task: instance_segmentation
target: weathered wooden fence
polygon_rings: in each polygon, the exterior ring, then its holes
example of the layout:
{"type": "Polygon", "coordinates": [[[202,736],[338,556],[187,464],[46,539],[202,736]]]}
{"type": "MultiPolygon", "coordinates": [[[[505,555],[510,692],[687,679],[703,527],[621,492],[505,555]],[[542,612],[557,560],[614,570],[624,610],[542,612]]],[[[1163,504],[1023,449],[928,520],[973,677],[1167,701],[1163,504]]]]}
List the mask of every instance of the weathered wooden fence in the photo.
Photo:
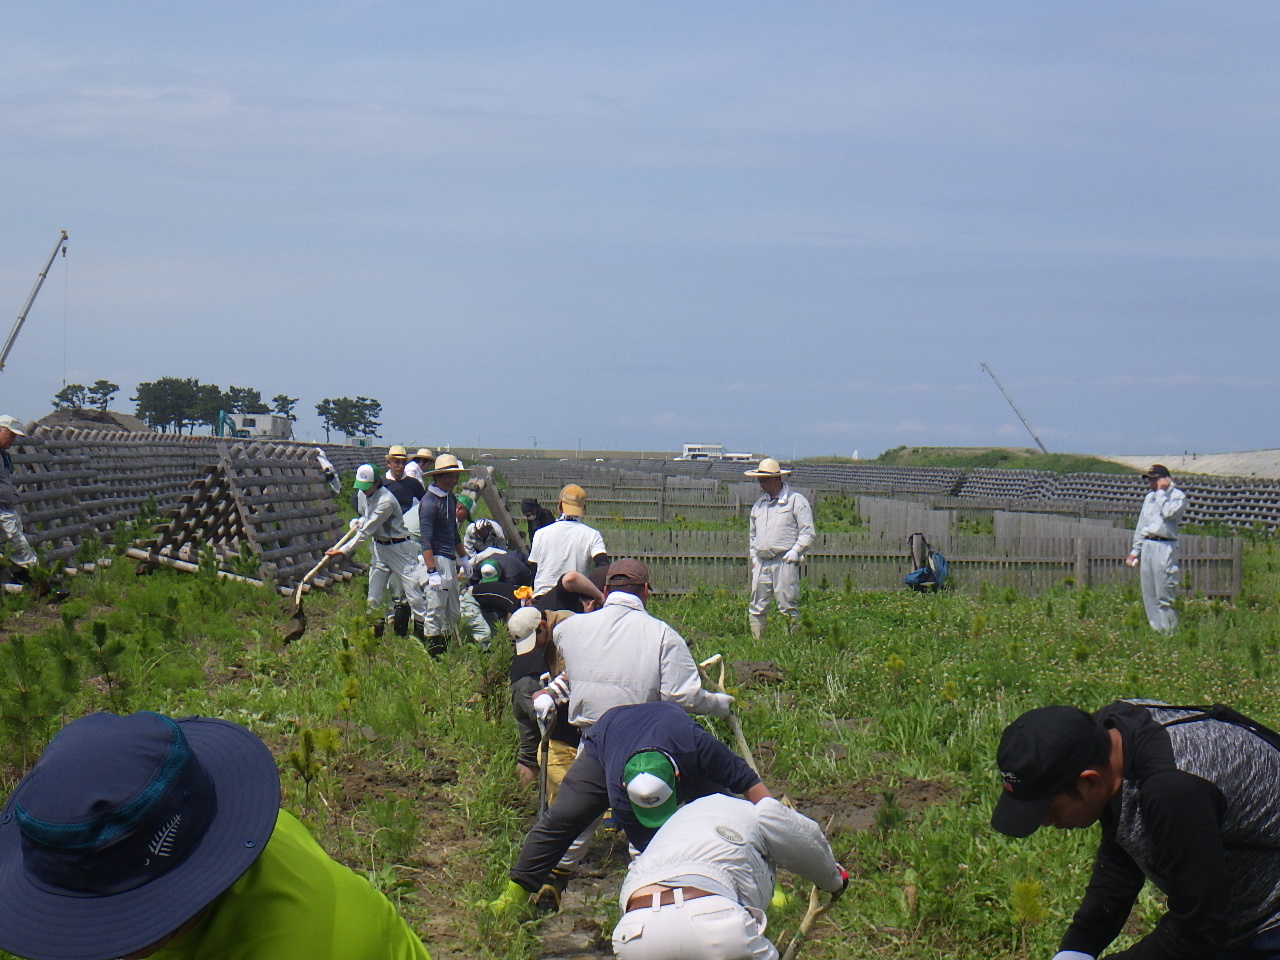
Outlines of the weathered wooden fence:
{"type": "MultiPolygon", "coordinates": [[[[984,583],[997,588],[1013,587],[1022,592],[1037,593],[1060,585],[1068,578],[1085,587],[1119,583],[1138,575],[1122,562],[1128,543],[1118,552],[1088,537],[1021,537],[1003,540],[993,535],[953,534],[930,539],[948,560],[955,589],[976,594],[984,583]]],[[[611,557],[635,556],[648,563],[654,590],[663,593],[687,593],[699,588],[744,591],[748,584],[747,532],[635,530],[606,530],[606,541],[611,557]]],[[[902,579],[909,571],[905,542],[870,534],[819,533],[801,569],[811,586],[879,590],[904,589],[902,579]]],[[[1211,596],[1230,596],[1239,592],[1241,541],[1228,538],[1186,537],[1180,542],[1185,588],[1211,596]]]]}

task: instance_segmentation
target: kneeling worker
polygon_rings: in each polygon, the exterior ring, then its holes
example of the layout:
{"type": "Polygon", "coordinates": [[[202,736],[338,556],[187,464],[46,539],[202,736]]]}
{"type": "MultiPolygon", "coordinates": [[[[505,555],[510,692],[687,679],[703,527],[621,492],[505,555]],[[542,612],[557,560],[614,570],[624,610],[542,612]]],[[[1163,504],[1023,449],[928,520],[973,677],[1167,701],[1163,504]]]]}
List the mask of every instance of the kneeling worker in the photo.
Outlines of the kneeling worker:
{"type": "Polygon", "coordinates": [[[0,949],[29,960],[205,960],[430,960],[425,948],[384,896],[364,878],[330,859],[298,821],[279,808],[280,786],[276,762],[263,742],[243,727],[222,720],[194,717],[177,720],[141,711],[128,716],[100,713],[76,719],[62,729],[8,799],[0,818],[0,949]]]}
{"type": "Polygon", "coordinates": [[[1148,701],[1117,701],[1090,715],[1071,706],[1048,706],[1025,713],[1004,730],[996,758],[1004,786],[991,818],[994,829],[1013,837],[1026,837],[1042,825],[1074,830],[1101,823],[1101,838],[1088,888],[1060,944],[1057,960],[1093,960],[1119,935],[1147,878],[1167,896],[1168,912],[1148,935],[1132,947],[1107,957],[1231,960],[1280,958],[1280,761],[1279,736],[1227,708],[1185,708],[1148,701]]]}
{"type": "Polygon", "coordinates": [[[669,803],[673,811],[641,855],[629,867],[621,893],[622,916],[613,933],[614,953],[623,960],[776,960],[778,952],[764,936],[766,925],[765,910],[774,889],[776,863],[838,897],[848,884],[848,874],[836,862],[819,825],[769,796],[753,803],[724,795],[712,795],[694,801],[676,810],[670,798],[655,809],[655,813],[669,803]]]}

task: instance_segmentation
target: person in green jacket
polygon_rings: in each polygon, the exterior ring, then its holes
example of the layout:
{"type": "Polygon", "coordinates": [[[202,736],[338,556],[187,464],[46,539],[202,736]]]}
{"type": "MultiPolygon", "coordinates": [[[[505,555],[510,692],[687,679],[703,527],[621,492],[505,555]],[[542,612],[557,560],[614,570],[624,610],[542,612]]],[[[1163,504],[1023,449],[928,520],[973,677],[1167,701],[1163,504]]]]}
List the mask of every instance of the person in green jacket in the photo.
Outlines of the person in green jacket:
{"type": "Polygon", "coordinates": [[[193,717],[177,720],[147,711],[126,716],[98,713],[71,721],[55,737],[0,812],[0,949],[30,960],[428,960],[428,951],[386,898],[365,879],[329,858],[300,822],[279,807],[280,787],[276,762],[262,741],[242,726],[216,719],[193,717]]]}

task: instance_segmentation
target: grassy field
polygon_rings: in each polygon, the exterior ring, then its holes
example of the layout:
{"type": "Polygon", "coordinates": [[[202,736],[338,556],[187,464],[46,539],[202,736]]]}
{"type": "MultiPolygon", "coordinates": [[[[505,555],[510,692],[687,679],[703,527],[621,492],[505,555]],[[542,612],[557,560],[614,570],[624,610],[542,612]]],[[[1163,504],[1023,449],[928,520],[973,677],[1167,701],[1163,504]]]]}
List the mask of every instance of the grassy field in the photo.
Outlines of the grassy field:
{"type": "Polygon", "coordinates": [[[870,463],[893,466],[1008,469],[1033,470],[1067,474],[1081,473],[1137,474],[1141,471],[1111,461],[1080,454],[1045,454],[1029,448],[951,448],[901,446],[884,451],[870,463]]]}
{"type": "MultiPolygon", "coordinates": [[[[1192,598],[1181,600],[1183,626],[1172,639],[1150,633],[1134,589],[1091,592],[1065,586],[1035,598],[990,590],[977,597],[806,591],[801,630],[755,643],[746,631],[744,596],[702,592],[653,602],[652,611],[682,632],[699,660],[719,652],[738,669],[730,676],[742,724],[770,784],[827,827],[836,855],[854,875],[849,892],[800,950],[803,957],[1000,958],[1049,957],[1084,885],[1094,832],[1007,840],[986,825],[998,787],[992,759],[1000,728],[1024,709],[1058,701],[1092,709],[1120,696],[1150,696],[1182,703],[1225,701],[1273,725],[1278,722],[1275,659],[1280,640],[1280,552],[1267,540],[1247,545],[1245,590],[1236,604],[1192,598]]],[[[266,591],[202,575],[164,571],[136,578],[130,564],[118,558],[110,567],[74,579],[74,599],[57,608],[7,596],[0,611],[6,642],[0,645],[0,776],[6,791],[65,719],[98,709],[213,715],[241,722],[264,738],[280,761],[287,808],[301,816],[328,849],[395,898],[436,957],[517,958],[540,956],[545,936],[606,937],[617,917],[616,890],[624,866],[619,843],[604,836],[594,849],[589,880],[564,917],[537,923],[489,920],[474,905],[497,891],[533,816],[536,797],[516,782],[503,641],[490,653],[465,645],[435,663],[412,638],[375,640],[364,621],[362,581],[308,598],[309,633],[289,648],[280,643],[287,603],[266,591]]],[[[770,918],[773,936],[795,927],[808,889],[797,883],[795,903],[770,918]]],[[[1157,897],[1144,894],[1132,928],[1148,929],[1159,910],[1157,897]]],[[[707,720],[730,743],[726,726],[707,720]]]]}

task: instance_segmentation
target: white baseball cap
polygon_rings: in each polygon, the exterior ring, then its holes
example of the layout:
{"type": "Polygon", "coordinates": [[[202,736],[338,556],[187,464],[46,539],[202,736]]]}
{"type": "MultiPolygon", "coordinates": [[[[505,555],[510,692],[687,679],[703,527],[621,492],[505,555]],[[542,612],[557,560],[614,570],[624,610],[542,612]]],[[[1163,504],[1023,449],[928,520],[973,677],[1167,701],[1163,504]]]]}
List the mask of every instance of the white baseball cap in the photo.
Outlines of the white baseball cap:
{"type": "Polygon", "coordinates": [[[8,415],[0,415],[0,427],[4,427],[16,435],[21,436],[27,436],[23,422],[12,416],[8,415]]]}
{"type": "Polygon", "coordinates": [[[536,642],[536,631],[542,620],[542,613],[535,607],[521,607],[510,616],[507,622],[508,633],[515,644],[515,652],[517,656],[527,654],[534,649],[536,642]]]}
{"type": "Polygon", "coordinates": [[[377,478],[375,468],[370,464],[363,464],[357,468],[353,485],[357,490],[368,491],[375,483],[377,478]]]}

